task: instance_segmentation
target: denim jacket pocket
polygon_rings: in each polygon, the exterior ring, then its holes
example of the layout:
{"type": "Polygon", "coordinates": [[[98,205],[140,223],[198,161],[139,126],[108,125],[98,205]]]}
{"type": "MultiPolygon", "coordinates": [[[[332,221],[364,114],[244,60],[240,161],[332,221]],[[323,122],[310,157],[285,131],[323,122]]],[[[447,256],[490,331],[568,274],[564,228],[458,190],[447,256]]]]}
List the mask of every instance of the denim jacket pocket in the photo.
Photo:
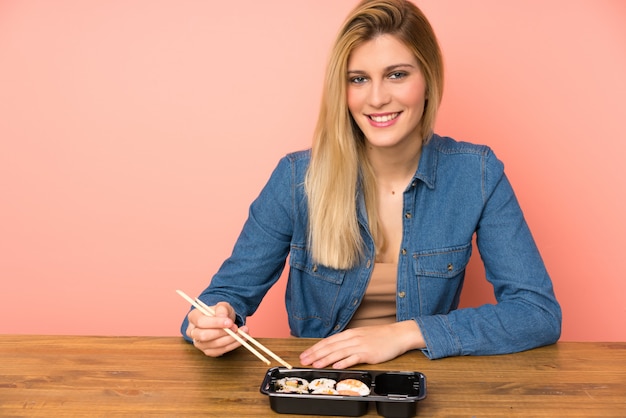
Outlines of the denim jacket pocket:
{"type": "Polygon", "coordinates": [[[472,250],[471,243],[463,245],[413,253],[413,264],[418,287],[420,306],[421,315],[445,314],[457,307],[462,287],[465,270],[470,258],[472,250]]]}
{"type": "Polygon", "coordinates": [[[291,283],[289,289],[292,306],[293,319],[304,320],[317,319],[322,320],[325,325],[330,324],[334,315],[340,291],[345,275],[345,271],[330,268],[314,263],[307,249],[292,245],[289,258],[291,283]]]}

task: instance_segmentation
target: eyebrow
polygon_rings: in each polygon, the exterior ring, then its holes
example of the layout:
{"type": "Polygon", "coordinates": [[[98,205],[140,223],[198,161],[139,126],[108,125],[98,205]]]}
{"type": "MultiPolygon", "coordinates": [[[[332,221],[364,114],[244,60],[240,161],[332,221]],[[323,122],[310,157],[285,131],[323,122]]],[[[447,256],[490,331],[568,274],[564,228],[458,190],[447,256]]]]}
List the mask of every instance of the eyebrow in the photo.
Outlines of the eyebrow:
{"type": "MultiPolygon", "coordinates": [[[[384,68],[384,72],[387,72],[395,70],[401,68],[408,67],[412,68],[416,68],[414,65],[410,64],[400,63],[402,64],[396,64],[388,66],[384,68]]],[[[362,74],[366,73],[366,71],[360,70],[347,70],[348,74],[362,74]]]]}

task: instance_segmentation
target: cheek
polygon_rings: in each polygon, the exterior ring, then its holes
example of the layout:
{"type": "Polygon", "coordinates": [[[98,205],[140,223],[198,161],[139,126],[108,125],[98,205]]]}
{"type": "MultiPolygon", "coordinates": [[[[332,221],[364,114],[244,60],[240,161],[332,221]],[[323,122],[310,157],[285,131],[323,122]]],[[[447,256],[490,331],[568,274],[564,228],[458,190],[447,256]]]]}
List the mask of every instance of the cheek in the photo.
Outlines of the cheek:
{"type": "Polygon", "coordinates": [[[408,107],[410,107],[420,111],[420,113],[422,112],[425,104],[425,89],[424,85],[420,83],[416,85],[409,89],[404,90],[401,94],[402,94],[401,101],[408,107]]]}
{"type": "Polygon", "coordinates": [[[359,113],[359,110],[361,106],[362,100],[361,100],[359,92],[349,88],[346,95],[347,103],[348,108],[351,114],[359,113]]]}
{"type": "Polygon", "coordinates": [[[425,93],[423,89],[417,88],[412,89],[408,89],[402,92],[401,96],[395,96],[406,106],[415,109],[419,109],[424,107],[425,99],[425,93]]]}

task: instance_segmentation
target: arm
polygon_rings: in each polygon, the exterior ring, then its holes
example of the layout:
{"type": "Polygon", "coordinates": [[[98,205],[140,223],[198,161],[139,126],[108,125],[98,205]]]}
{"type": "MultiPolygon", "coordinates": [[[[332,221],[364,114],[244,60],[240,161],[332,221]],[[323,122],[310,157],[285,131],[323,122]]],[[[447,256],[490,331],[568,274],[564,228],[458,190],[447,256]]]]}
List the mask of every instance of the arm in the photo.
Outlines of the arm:
{"type": "Polygon", "coordinates": [[[416,319],[424,337],[427,348],[423,351],[430,359],[456,355],[488,355],[521,351],[556,342],[560,336],[561,324],[561,311],[554,294],[551,281],[510,184],[503,171],[503,166],[491,152],[487,152],[483,162],[483,194],[484,206],[476,231],[478,248],[485,267],[486,278],[493,286],[497,305],[487,304],[479,307],[455,310],[446,315],[425,316],[416,319]]]}
{"type": "MultiPolygon", "coordinates": [[[[280,162],[260,194],[251,205],[248,218],[235,245],[231,256],[225,261],[212,279],[210,284],[198,297],[210,307],[224,301],[231,310],[227,316],[238,326],[244,325],[246,318],[254,313],[269,288],[279,279],[284,267],[289,248],[292,231],[292,217],[293,187],[292,170],[288,159],[284,158],[280,162]]],[[[185,317],[181,326],[181,333],[190,342],[189,317],[185,317]]]]}

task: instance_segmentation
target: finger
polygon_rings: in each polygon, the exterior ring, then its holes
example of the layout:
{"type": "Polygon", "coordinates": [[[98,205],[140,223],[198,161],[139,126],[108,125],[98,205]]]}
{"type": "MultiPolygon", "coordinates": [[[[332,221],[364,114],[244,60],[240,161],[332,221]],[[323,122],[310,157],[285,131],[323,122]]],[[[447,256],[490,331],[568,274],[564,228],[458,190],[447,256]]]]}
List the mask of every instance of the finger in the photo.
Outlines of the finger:
{"type": "Polygon", "coordinates": [[[197,327],[204,328],[230,328],[234,325],[235,313],[230,304],[224,302],[220,302],[210,308],[212,309],[212,315],[204,315],[200,310],[196,309],[192,310],[188,316],[190,322],[194,323],[197,327]]]}
{"type": "Polygon", "coordinates": [[[333,345],[326,346],[306,356],[301,356],[300,360],[302,365],[309,366],[316,368],[323,368],[347,357],[351,355],[353,350],[349,347],[337,347],[333,345]]]}
{"type": "Polygon", "coordinates": [[[345,331],[323,339],[301,353],[300,360],[303,365],[308,365],[327,356],[331,353],[335,351],[340,347],[350,341],[350,331],[345,331]]]}
{"type": "Polygon", "coordinates": [[[220,327],[216,328],[194,328],[192,335],[192,340],[203,343],[212,343],[212,345],[225,345],[224,341],[221,341],[221,343],[217,343],[217,341],[225,337],[229,344],[233,339],[220,327]]]}
{"type": "Polygon", "coordinates": [[[233,344],[234,342],[238,344],[236,340],[232,336],[228,334],[221,328],[217,329],[204,329],[196,328],[193,332],[194,341],[202,345],[203,349],[211,347],[218,348],[233,344]]]}
{"type": "Polygon", "coordinates": [[[193,309],[188,313],[187,318],[190,325],[191,326],[197,326],[197,322],[199,318],[203,316],[203,314],[199,311],[197,309],[193,309]]]}
{"type": "Polygon", "coordinates": [[[194,346],[200,350],[206,355],[212,357],[217,357],[222,355],[239,347],[241,345],[236,341],[228,336],[213,340],[207,342],[201,341],[194,341],[194,346]]]}
{"type": "Polygon", "coordinates": [[[312,363],[312,367],[317,368],[324,368],[331,365],[335,368],[346,368],[341,364],[347,364],[352,365],[361,362],[359,354],[356,347],[345,347],[331,352],[317,359],[312,363]]]}
{"type": "Polygon", "coordinates": [[[210,316],[202,315],[197,318],[195,325],[199,328],[204,329],[215,329],[232,328],[235,323],[229,317],[215,316],[210,316]]]}
{"type": "Polygon", "coordinates": [[[355,354],[350,355],[347,357],[336,362],[332,363],[332,368],[335,369],[344,369],[348,368],[357,364],[364,363],[359,355],[355,353],[355,354]]]}
{"type": "Polygon", "coordinates": [[[190,321],[186,330],[186,335],[191,339],[193,339],[192,331],[196,328],[190,321]]]}

